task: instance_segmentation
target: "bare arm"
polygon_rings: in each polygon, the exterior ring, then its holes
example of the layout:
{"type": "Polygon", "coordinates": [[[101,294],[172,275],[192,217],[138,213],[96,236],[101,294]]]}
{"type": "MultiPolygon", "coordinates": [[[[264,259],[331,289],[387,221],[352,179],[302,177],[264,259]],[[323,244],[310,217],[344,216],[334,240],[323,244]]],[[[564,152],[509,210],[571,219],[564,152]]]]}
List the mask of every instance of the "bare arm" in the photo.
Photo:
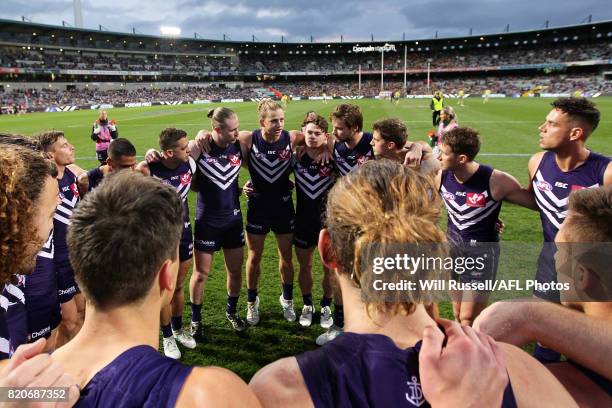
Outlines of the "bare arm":
{"type": "Polygon", "coordinates": [[[529,179],[527,187],[527,190],[531,192],[533,191],[532,184],[531,182],[535,176],[537,169],[538,168],[543,157],[545,152],[538,152],[531,157],[528,163],[528,167],[529,179]]]}
{"type": "Polygon", "coordinates": [[[277,361],[266,366],[259,370],[251,380],[248,386],[253,390],[263,407],[312,407],[314,406],[295,357],[288,357],[277,361]]]}
{"type": "Polygon", "coordinates": [[[77,177],[77,186],[79,193],[80,196],[83,197],[86,195],[89,190],[89,178],[87,173],[86,172],[81,174],[77,177]]]}
{"type": "Polygon", "coordinates": [[[554,303],[525,300],[527,301],[499,302],[495,303],[484,310],[474,323],[475,328],[492,336],[497,340],[507,342],[519,346],[535,341],[542,343],[584,366],[608,378],[612,378],[612,367],[607,358],[602,357],[612,355],[612,315],[607,319],[590,316],[575,310],[554,303]]]}
{"type": "Polygon", "coordinates": [[[184,384],[176,402],[176,407],[185,407],[189,408],[206,406],[215,407],[260,407],[261,405],[253,393],[249,388],[240,378],[230,371],[219,367],[194,367],[184,384]]]}
{"type": "Polygon", "coordinates": [[[563,386],[546,367],[522,350],[514,346],[503,343],[497,343],[504,353],[507,370],[518,407],[576,407],[578,406],[568,392],[563,386]]]}
{"type": "Polygon", "coordinates": [[[240,131],[239,134],[238,139],[240,143],[241,151],[243,159],[242,162],[242,167],[248,168],[249,153],[252,142],[252,131],[240,131]]]}
{"type": "Polygon", "coordinates": [[[135,168],[135,171],[141,172],[142,174],[146,176],[150,176],[150,169],[148,163],[145,161],[141,161],[143,162],[138,163],[135,168]]]}
{"type": "Polygon", "coordinates": [[[604,186],[612,185],[612,161],[607,167],[607,168],[604,174],[604,178],[603,180],[604,186]]]}
{"type": "Polygon", "coordinates": [[[71,164],[66,167],[72,171],[77,177],[80,175],[84,173],[86,173],[86,171],[77,165],[75,164],[71,164]]]}
{"type": "Polygon", "coordinates": [[[526,188],[522,188],[518,180],[511,175],[502,171],[494,170],[490,182],[492,198],[497,201],[505,200],[524,207],[537,211],[538,209],[533,193],[526,188]]]}

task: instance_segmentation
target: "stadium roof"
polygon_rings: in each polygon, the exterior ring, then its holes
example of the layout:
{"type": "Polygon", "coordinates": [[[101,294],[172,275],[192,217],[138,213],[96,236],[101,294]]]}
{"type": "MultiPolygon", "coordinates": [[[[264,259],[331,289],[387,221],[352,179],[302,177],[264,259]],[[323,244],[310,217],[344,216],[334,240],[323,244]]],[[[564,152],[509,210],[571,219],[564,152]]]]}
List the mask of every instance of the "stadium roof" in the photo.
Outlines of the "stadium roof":
{"type": "MultiPolygon", "coordinates": [[[[35,33],[38,37],[47,35],[78,36],[82,39],[89,37],[98,39],[103,38],[113,38],[113,41],[138,42],[147,42],[186,44],[203,44],[207,46],[221,46],[241,48],[252,44],[257,45],[278,47],[306,45],[317,46],[323,45],[344,46],[350,47],[361,44],[374,45],[382,45],[386,43],[392,43],[399,46],[416,44],[424,46],[441,46],[446,43],[458,43],[462,42],[475,44],[479,41],[498,41],[503,39],[505,44],[519,39],[540,37],[540,42],[553,42],[554,38],[565,40],[604,38],[612,38],[612,20],[567,26],[546,28],[531,30],[490,34],[478,34],[469,36],[436,38],[377,41],[325,42],[275,42],[220,40],[198,38],[181,37],[168,37],[131,33],[108,31],[101,25],[99,30],[16,21],[12,20],[0,19],[0,34],[13,33],[26,34],[30,32],[35,33]]],[[[119,51],[137,51],[132,49],[116,50],[119,51]]]]}

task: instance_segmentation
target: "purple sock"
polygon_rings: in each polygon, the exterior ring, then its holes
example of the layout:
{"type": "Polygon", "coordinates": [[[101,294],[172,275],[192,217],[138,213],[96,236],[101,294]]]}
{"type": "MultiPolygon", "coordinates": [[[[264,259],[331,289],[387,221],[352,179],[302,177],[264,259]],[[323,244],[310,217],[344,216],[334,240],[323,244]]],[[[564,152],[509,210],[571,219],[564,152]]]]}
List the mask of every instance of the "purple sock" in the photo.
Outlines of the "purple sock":
{"type": "Polygon", "coordinates": [[[197,304],[191,303],[191,321],[193,322],[197,322],[197,323],[201,322],[201,314],[202,306],[201,304],[197,304]]]}
{"type": "Polygon", "coordinates": [[[172,329],[170,324],[166,325],[161,325],[162,333],[164,338],[168,338],[173,336],[173,334],[172,329]]]}
{"type": "Polygon", "coordinates": [[[182,329],[182,316],[172,316],[171,319],[171,323],[172,329],[177,331],[182,329]]]}
{"type": "Polygon", "coordinates": [[[293,300],[293,284],[283,284],[282,287],[283,294],[283,298],[286,300],[293,300]]]}
{"type": "Polygon", "coordinates": [[[247,298],[248,302],[255,302],[257,297],[257,289],[247,289],[247,298]]]}
{"type": "Polygon", "coordinates": [[[235,297],[227,295],[227,299],[226,308],[226,313],[229,314],[235,314],[237,311],[237,305],[239,297],[235,297]]]}

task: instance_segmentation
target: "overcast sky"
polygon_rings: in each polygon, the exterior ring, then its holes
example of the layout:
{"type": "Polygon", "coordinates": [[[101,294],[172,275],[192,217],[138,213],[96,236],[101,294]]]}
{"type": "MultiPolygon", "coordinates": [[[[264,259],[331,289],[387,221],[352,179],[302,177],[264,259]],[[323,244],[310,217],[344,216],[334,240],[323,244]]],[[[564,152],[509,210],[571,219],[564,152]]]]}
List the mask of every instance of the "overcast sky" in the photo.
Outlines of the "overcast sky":
{"type": "MultiPolygon", "coordinates": [[[[259,41],[280,41],[281,35],[289,42],[310,41],[311,34],[316,41],[339,41],[342,34],[345,41],[367,41],[373,33],[375,40],[400,40],[404,32],[407,39],[420,39],[433,38],[437,30],[439,38],[467,35],[471,27],[474,34],[499,33],[509,24],[512,31],[542,28],[548,19],[551,27],[581,23],[591,14],[594,21],[612,20],[611,0],[455,0],[440,1],[428,0],[310,0],[306,1],[280,0],[81,0],[84,28],[98,28],[99,23],[111,31],[130,32],[134,26],[140,33],[158,35],[160,25],[180,26],[183,37],[193,37],[196,31],[201,38],[220,39],[226,33],[233,41],[250,40],[253,34],[259,41]]],[[[73,0],[0,0],[0,18],[20,20],[22,15],[37,23],[60,25],[64,21],[74,25],[73,0]]]]}

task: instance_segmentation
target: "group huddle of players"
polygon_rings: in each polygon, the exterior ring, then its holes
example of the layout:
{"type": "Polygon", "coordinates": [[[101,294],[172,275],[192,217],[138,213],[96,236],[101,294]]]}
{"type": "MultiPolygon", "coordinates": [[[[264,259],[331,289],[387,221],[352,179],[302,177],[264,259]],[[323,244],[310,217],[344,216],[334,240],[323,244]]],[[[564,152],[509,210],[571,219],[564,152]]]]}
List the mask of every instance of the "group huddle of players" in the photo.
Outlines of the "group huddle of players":
{"type": "MultiPolygon", "coordinates": [[[[553,242],[567,214],[568,197],[572,191],[612,184],[612,166],[609,158],[586,149],[583,144],[599,123],[599,112],[592,103],[582,98],[561,98],[556,101],[541,127],[539,145],[544,151],[533,155],[529,162],[530,184],[523,188],[513,176],[475,161],[482,143],[477,131],[468,127],[457,127],[445,133],[435,154],[426,143],[408,141],[408,129],[400,119],[390,118],[373,123],[372,132],[363,131],[363,115],[358,105],[338,104],[330,115],[331,124],[315,112],[308,112],[299,129],[286,131],[283,107],[271,99],[262,101],[258,107],[260,129],[241,132],[238,115],[226,106],[209,110],[211,130],[201,130],[193,141],[182,129],[166,128],[159,134],[159,150],[149,149],[143,162],[137,163],[135,146],[127,139],[117,137],[116,127],[104,116],[91,133],[101,165],[86,172],[75,165],[74,149],[61,131],[46,131],[32,145],[57,165],[59,197],[51,235],[38,255],[34,272],[19,282],[7,285],[2,295],[11,302],[7,310],[8,348],[1,350],[6,358],[17,346],[44,337],[52,340],[49,349],[60,347],[76,336],[85,321],[85,300],[76,281],[69,253],[69,226],[80,201],[97,188],[122,179],[110,176],[126,168],[161,181],[177,192],[182,208],[181,235],[178,250],[179,267],[171,301],[161,308],[160,318],[165,356],[175,359],[182,357],[177,343],[192,350],[202,338],[202,299],[214,253],[223,250],[227,279],[226,320],[238,332],[260,323],[258,288],[266,235],[272,230],[277,240],[282,291],[278,299],[284,319],[310,327],[318,309],[324,333],[315,340],[321,346],[340,336],[343,343],[337,341],[321,349],[364,347],[360,340],[344,332],[344,295],[333,264],[323,257],[323,295],[317,308],[313,299],[312,256],[324,240],[322,230],[330,229],[331,241],[338,232],[331,227],[344,221],[341,216],[331,221],[327,196],[340,179],[347,190],[352,179],[346,177],[364,166],[359,175],[368,175],[365,164],[376,159],[382,172],[389,161],[410,166],[440,193],[431,203],[444,202],[448,213],[447,240],[476,247],[481,243],[489,243],[481,252],[490,253],[486,274],[463,274],[460,281],[481,282],[495,278],[499,253],[499,215],[503,199],[540,212],[545,242],[553,242]],[[193,261],[194,267],[189,282],[191,325],[185,329],[182,324],[185,279],[193,261]],[[247,310],[244,320],[236,309],[242,285],[245,242],[248,250],[246,264],[247,310]],[[293,249],[299,263],[298,278],[303,307],[299,316],[295,312],[293,249]],[[193,229],[187,204],[189,190],[197,191],[196,212],[193,229]],[[241,188],[238,178],[241,166],[247,168],[251,179],[241,188]],[[246,220],[240,208],[240,194],[248,196],[246,220]],[[293,190],[297,193],[294,207],[293,190]]],[[[452,302],[456,320],[469,328],[488,305],[488,293],[452,302]]],[[[296,359],[313,402],[327,401],[325,394],[315,398],[312,381],[322,373],[314,360],[296,359]]],[[[553,252],[545,247],[540,255],[536,279],[543,283],[557,281],[553,252]]],[[[559,357],[555,352],[539,345],[535,356],[550,363],[559,357]]],[[[561,301],[559,291],[536,292],[535,296],[557,303],[561,301]]],[[[363,231],[347,235],[350,245],[358,240],[363,231]]],[[[489,323],[483,313],[482,327],[489,323]]],[[[426,310],[435,316],[435,306],[426,310]]],[[[393,196],[395,190],[381,193],[393,196]]],[[[505,391],[503,403],[509,402],[505,391]]]]}

